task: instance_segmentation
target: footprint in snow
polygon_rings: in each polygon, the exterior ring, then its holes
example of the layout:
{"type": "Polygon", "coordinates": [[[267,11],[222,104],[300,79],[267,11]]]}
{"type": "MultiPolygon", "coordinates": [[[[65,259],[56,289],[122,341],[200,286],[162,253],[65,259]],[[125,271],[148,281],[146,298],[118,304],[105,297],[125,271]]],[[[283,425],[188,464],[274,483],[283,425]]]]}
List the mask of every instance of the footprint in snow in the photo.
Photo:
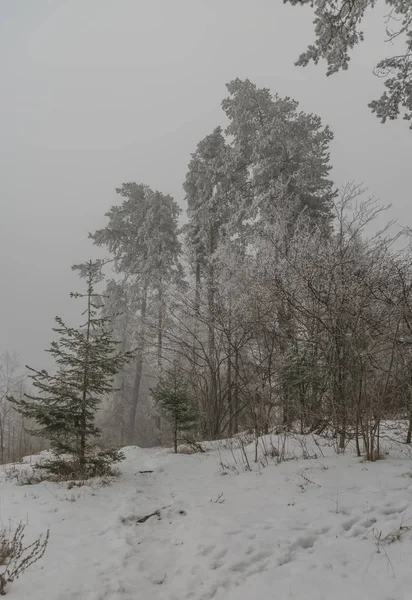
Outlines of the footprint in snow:
{"type": "Polygon", "coordinates": [[[215,544],[210,544],[206,545],[199,545],[197,549],[199,554],[202,556],[209,556],[215,548],[215,544]]]}
{"type": "Polygon", "coordinates": [[[409,504],[405,504],[398,506],[389,504],[379,512],[385,516],[389,516],[394,514],[398,514],[405,511],[409,506],[409,504]]]}
{"type": "Polygon", "coordinates": [[[331,528],[330,526],[326,525],[315,531],[315,534],[319,535],[323,535],[329,532],[331,528]]]}
{"type": "Polygon", "coordinates": [[[210,566],[211,570],[216,570],[222,567],[225,563],[224,558],[228,552],[227,549],[223,549],[216,553],[216,554],[213,558],[213,560],[210,566]]]}
{"type": "Polygon", "coordinates": [[[368,529],[374,525],[377,521],[378,520],[374,517],[369,517],[360,523],[362,527],[368,529]]]}
{"type": "Polygon", "coordinates": [[[249,576],[259,572],[263,571],[266,567],[265,559],[269,558],[273,554],[269,551],[259,551],[255,554],[253,554],[242,560],[236,562],[229,566],[229,569],[232,571],[242,573],[242,575],[246,575],[249,576]]]}
{"type": "Polygon", "coordinates": [[[283,566],[293,561],[294,558],[292,553],[288,551],[287,553],[278,559],[278,566],[283,566]]]}
{"type": "Polygon", "coordinates": [[[342,524],[342,529],[343,527],[344,531],[349,531],[358,521],[358,517],[354,517],[350,519],[349,519],[342,524]]]}
{"type": "Polygon", "coordinates": [[[299,538],[292,543],[290,547],[293,550],[301,548],[302,549],[307,550],[313,547],[317,540],[317,536],[313,535],[307,535],[309,536],[304,536],[299,538]]]}

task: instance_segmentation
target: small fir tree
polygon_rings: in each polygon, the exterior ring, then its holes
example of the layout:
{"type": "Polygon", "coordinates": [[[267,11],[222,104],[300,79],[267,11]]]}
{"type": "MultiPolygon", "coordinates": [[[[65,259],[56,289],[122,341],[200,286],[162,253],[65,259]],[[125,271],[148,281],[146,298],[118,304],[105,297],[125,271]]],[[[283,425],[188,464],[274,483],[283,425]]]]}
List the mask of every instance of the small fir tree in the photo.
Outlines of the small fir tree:
{"type": "Polygon", "coordinates": [[[87,282],[87,293],[71,293],[72,298],[86,298],[87,306],[84,312],[85,322],[78,328],[73,328],[66,325],[60,317],[56,317],[57,326],[52,330],[58,335],[58,339],[52,342],[49,351],[56,363],[56,373],[52,374],[45,370],[37,370],[29,367],[34,386],[40,393],[36,396],[25,394],[25,399],[10,398],[18,412],[39,426],[31,432],[48,440],[57,457],[45,463],[44,467],[53,473],[70,475],[90,476],[110,470],[111,464],[121,459],[121,454],[112,450],[102,451],[96,454],[92,452],[93,445],[101,433],[95,424],[96,412],[104,396],[114,391],[113,382],[114,376],[131,357],[133,353],[117,351],[118,342],[114,341],[109,327],[110,317],[100,317],[99,312],[102,302],[101,295],[95,292],[95,287],[100,279],[100,261],[91,261],[75,268],[87,282]]]}
{"type": "Polygon", "coordinates": [[[177,453],[178,446],[178,442],[183,439],[184,433],[188,434],[194,430],[198,422],[198,413],[195,407],[187,384],[177,369],[175,369],[161,377],[156,387],[150,391],[159,409],[164,413],[172,428],[174,448],[174,452],[177,453]]]}

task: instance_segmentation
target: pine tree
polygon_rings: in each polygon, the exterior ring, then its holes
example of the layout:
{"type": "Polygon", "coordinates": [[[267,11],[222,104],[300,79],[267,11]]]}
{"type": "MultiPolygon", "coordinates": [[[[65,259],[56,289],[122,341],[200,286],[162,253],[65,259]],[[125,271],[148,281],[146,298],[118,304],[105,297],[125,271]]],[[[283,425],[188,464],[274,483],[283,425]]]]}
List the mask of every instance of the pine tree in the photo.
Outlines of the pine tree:
{"type": "Polygon", "coordinates": [[[229,95],[221,104],[230,122],[225,133],[232,138],[232,151],[237,158],[238,169],[245,169],[247,183],[240,192],[239,206],[240,218],[255,221],[260,229],[265,222],[271,231],[281,211],[287,213],[288,235],[292,234],[298,218],[303,210],[312,223],[329,225],[332,217],[332,201],[336,194],[333,183],[329,178],[331,167],[329,159],[329,147],[334,135],[318,116],[298,111],[299,103],[289,97],[283,98],[265,88],[259,88],[249,80],[236,79],[227,84],[229,95]]]}
{"type": "MultiPolygon", "coordinates": [[[[348,69],[350,65],[350,55],[354,48],[364,40],[364,33],[361,29],[363,20],[369,9],[375,8],[379,3],[373,0],[283,0],[294,5],[308,5],[314,9],[315,39],[299,57],[295,65],[306,67],[311,62],[317,65],[321,59],[325,59],[327,66],[326,75],[331,75],[339,71],[348,69]]],[[[385,90],[379,98],[370,102],[368,106],[382,122],[397,119],[402,113],[405,120],[412,121],[412,3],[408,0],[385,0],[387,7],[385,14],[386,27],[381,30],[385,32],[387,42],[393,42],[403,39],[404,46],[399,52],[391,53],[378,63],[374,69],[374,74],[384,80],[385,90]]]]}
{"type": "Polygon", "coordinates": [[[117,350],[118,342],[114,341],[109,327],[110,317],[100,317],[101,296],[95,292],[95,287],[100,277],[100,261],[88,263],[75,267],[87,281],[86,293],[71,293],[72,298],[86,298],[87,306],[83,314],[86,318],[85,323],[78,328],[68,327],[60,316],[55,318],[57,325],[53,330],[59,338],[52,342],[48,351],[54,358],[56,365],[56,373],[30,368],[33,385],[40,393],[36,396],[25,393],[25,399],[10,398],[18,412],[39,426],[31,432],[48,440],[56,456],[44,465],[49,471],[63,475],[91,476],[109,469],[110,465],[121,457],[118,453],[109,450],[93,454],[92,449],[101,431],[95,426],[95,416],[103,397],[114,391],[113,382],[114,376],[131,357],[131,352],[121,352],[117,350]]]}
{"type": "Polygon", "coordinates": [[[198,414],[193,402],[188,386],[176,368],[162,377],[155,388],[151,390],[152,395],[159,409],[164,412],[172,428],[174,448],[175,453],[177,453],[178,441],[182,439],[182,434],[193,431],[198,421],[198,414]]]}
{"type": "Polygon", "coordinates": [[[219,362],[217,358],[215,323],[218,306],[217,299],[219,271],[215,258],[215,253],[228,236],[230,215],[236,213],[234,205],[233,190],[243,182],[243,175],[235,168],[231,151],[219,126],[201,141],[192,156],[184,184],[188,206],[188,215],[189,221],[184,228],[188,250],[188,257],[195,275],[196,296],[195,337],[202,326],[199,319],[202,300],[205,300],[205,316],[207,323],[206,361],[207,365],[207,396],[202,401],[208,415],[208,435],[214,438],[218,435],[224,409],[224,402],[219,383],[219,362]]]}
{"type": "Polygon", "coordinates": [[[167,302],[166,297],[171,285],[181,285],[183,278],[183,271],[180,262],[181,244],[178,238],[178,218],[181,210],[172,197],[153,190],[147,185],[130,182],[115,190],[124,199],[120,206],[113,206],[106,214],[109,220],[108,224],[103,228],[90,235],[96,245],[104,247],[110,251],[114,259],[115,271],[124,275],[132,296],[138,300],[138,315],[139,327],[133,332],[138,340],[138,348],[136,353],[135,376],[129,404],[130,411],[127,417],[127,440],[129,444],[135,443],[136,419],[138,403],[142,400],[141,395],[144,361],[147,352],[148,324],[149,320],[156,321],[154,328],[157,332],[155,343],[158,349],[156,362],[161,366],[163,343],[164,316],[167,302]]]}

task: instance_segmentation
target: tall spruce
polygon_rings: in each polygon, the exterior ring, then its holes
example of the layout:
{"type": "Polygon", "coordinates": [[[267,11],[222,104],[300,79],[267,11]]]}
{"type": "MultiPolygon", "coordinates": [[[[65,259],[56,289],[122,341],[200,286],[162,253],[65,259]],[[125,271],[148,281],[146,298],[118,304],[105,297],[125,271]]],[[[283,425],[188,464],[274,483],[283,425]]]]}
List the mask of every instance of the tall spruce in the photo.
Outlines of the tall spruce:
{"type": "Polygon", "coordinates": [[[219,126],[214,131],[199,142],[196,151],[192,154],[184,184],[188,206],[189,221],[184,228],[191,266],[195,275],[195,338],[200,324],[199,319],[207,322],[206,366],[208,383],[206,396],[203,401],[204,412],[208,415],[208,435],[214,437],[219,434],[221,418],[224,411],[223,400],[226,390],[221,390],[219,379],[220,364],[216,343],[215,321],[218,308],[216,300],[219,270],[215,260],[216,251],[228,235],[230,215],[237,213],[233,206],[234,198],[233,192],[243,181],[241,172],[235,171],[231,150],[219,126]],[[204,300],[206,310],[200,310],[204,300]],[[200,319],[200,312],[204,313],[200,319]]]}
{"type": "Polygon", "coordinates": [[[244,169],[247,182],[239,193],[239,218],[257,223],[259,228],[265,223],[271,230],[281,210],[286,217],[289,237],[301,212],[305,211],[307,218],[318,224],[330,225],[332,201],[336,194],[333,183],[329,178],[331,167],[329,160],[329,145],[334,135],[318,116],[298,111],[299,103],[288,97],[283,98],[265,88],[259,88],[249,80],[236,79],[227,84],[229,95],[221,104],[230,122],[225,133],[232,137],[232,152],[237,157],[238,169],[244,169]]]}
{"type": "Polygon", "coordinates": [[[100,278],[100,261],[90,262],[72,268],[79,270],[80,277],[87,279],[86,293],[70,293],[72,298],[86,299],[85,320],[78,328],[68,326],[60,316],[55,318],[57,325],[53,330],[59,338],[52,342],[48,352],[53,356],[56,366],[56,373],[29,367],[34,387],[39,391],[39,395],[25,394],[25,398],[21,399],[10,398],[17,411],[38,426],[31,432],[49,441],[57,457],[45,463],[45,467],[52,472],[71,475],[92,476],[107,469],[111,463],[119,459],[119,455],[112,451],[101,451],[97,454],[92,450],[100,434],[100,430],[95,424],[96,413],[104,396],[114,392],[113,379],[116,374],[131,357],[131,352],[122,352],[118,350],[118,342],[114,341],[109,327],[110,317],[99,317],[102,302],[100,294],[96,292],[95,287],[100,278]]]}
{"type": "Polygon", "coordinates": [[[129,413],[126,419],[127,440],[129,444],[135,443],[136,417],[142,382],[144,359],[147,352],[147,339],[150,335],[148,328],[148,320],[155,321],[155,326],[151,329],[157,331],[153,342],[157,349],[157,364],[161,366],[163,343],[163,333],[166,296],[170,286],[182,283],[183,273],[179,259],[181,252],[181,246],[178,236],[178,218],[181,210],[172,197],[153,190],[147,185],[130,182],[115,190],[124,199],[120,206],[112,206],[106,214],[109,220],[108,224],[103,228],[90,235],[96,245],[105,247],[112,253],[116,272],[124,276],[124,281],[131,291],[131,296],[137,300],[137,314],[139,325],[134,333],[137,339],[137,350],[134,381],[129,401],[129,413]]]}
{"type": "MultiPolygon", "coordinates": [[[[250,334],[249,327],[243,328],[244,316],[232,287],[239,280],[235,271],[245,268],[248,254],[254,252],[261,239],[276,234],[281,251],[286,251],[299,224],[303,221],[321,229],[326,237],[331,233],[332,207],[335,194],[333,183],[330,179],[329,145],[334,136],[317,116],[299,111],[297,102],[289,98],[282,98],[266,89],[261,89],[248,80],[235,79],[227,85],[229,95],[221,104],[230,124],[224,132],[219,126],[201,141],[192,155],[184,185],[188,207],[188,224],[184,227],[189,260],[193,271],[194,307],[191,317],[194,347],[202,347],[202,360],[193,353],[196,360],[204,365],[202,376],[205,384],[199,397],[207,423],[207,435],[214,437],[237,430],[241,412],[240,401],[241,390],[239,365],[249,360],[248,352],[240,350],[250,334]]],[[[283,345],[283,353],[288,353],[294,325],[287,302],[278,306],[277,322],[282,322],[284,335],[275,342],[283,345]]],[[[269,345],[265,350],[267,357],[273,354],[273,344],[266,339],[269,345]]]]}

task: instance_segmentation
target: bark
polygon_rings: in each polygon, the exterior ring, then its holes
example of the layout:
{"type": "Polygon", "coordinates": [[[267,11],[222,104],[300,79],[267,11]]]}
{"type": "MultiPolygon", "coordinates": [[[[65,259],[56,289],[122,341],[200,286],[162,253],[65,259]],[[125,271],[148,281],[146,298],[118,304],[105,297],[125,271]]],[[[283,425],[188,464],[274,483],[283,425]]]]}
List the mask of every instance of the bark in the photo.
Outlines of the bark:
{"type": "Polygon", "coordinates": [[[162,364],[162,359],[163,337],[163,298],[162,283],[160,282],[158,293],[158,305],[159,303],[158,312],[158,358],[158,367],[161,368],[162,364]]]}
{"type": "Polygon", "coordinates": [[[178,449],[178,425],[177,418],[175,419],[174,428],[174,451],[177,455],[178,449]]]}
{"type": "Polygon", "coordinates": [[[410,391],[410,396],[409,403],[410,407],[409,412],[409,422],[407,436],[406,441],[407,445],[412,443],[412,386],[411,384],[410,391]]]}
{"type": "Polygon", "coordinates": [[[91,304],[92,282],[92,273],[90,268],[88,287],[88,296],[87,317],[86,340],[86,351],[84,371],[82,397],[82,404],[80,424],[81,424],[80,433],[80,452],[79,456],[80,468],[81,472],[85,468],[86,460],[86,428],[87,424],[86,419],[86,409],[88,385],[89,367],[88,361],[89,347],[91,328],[91,304]]]}
{"type": "Polygon", "coordinates": [[[210,377],[209,384],[209,426],[211,429],[211,433],[214,438],[219,434],[220,424],[220,410],[216,377],[216,349],[214,324],[215,316],[215,276],[212,258],[215,247],[215,234],[213,222],[211,223],[209,229],[209,257],[208,266],[207,289],[208,317],[208,351],[209,373],[210,377]]]}
{"type": "Polygon", "coordinates": [[[197,316],[200,316],[200,306],[201,296],[200,298],[201,290],[201,266],[199,258],[196,263],[196,286],[195,307],[195,312],[197,316]]]}
{"type": "Polygon", "coordinates": [[[231,437],[233,433],[233,427],[234,423],[233,422],[234,412],[233,408],[232,379],[232,367],[231,358],[229,355],[227,375],[228,397],[228,411],[229,415],[228,430],[228,435],[231,437]]]}
{"type": "Polygon", "coordinates": [[[129,421],[127,425],[127,436],[128,444],[133,445],[135,442],[135,425],[137,409],[141,384],[144,358],[144,353],[145,341],[144,337],[145,331],[145,321],[147,313],[147,285],[143,292],[141,312],[141,339],[139,355],[137,359],[135,375],[130,405],[129,421]]]}
{"type": "Polygon", "coordinates": [[[234,392],[233,396],[234,412],[234,416],[233,433],[236,434],[239,432],[239,425],[238,421],[239,409],[239,351],[236,347],[235,354],[235,369],[234,392]]]}

